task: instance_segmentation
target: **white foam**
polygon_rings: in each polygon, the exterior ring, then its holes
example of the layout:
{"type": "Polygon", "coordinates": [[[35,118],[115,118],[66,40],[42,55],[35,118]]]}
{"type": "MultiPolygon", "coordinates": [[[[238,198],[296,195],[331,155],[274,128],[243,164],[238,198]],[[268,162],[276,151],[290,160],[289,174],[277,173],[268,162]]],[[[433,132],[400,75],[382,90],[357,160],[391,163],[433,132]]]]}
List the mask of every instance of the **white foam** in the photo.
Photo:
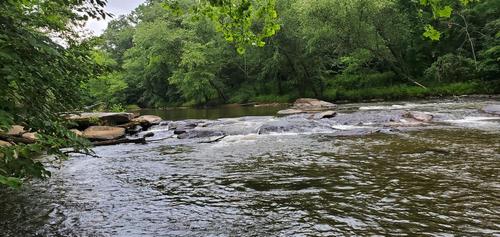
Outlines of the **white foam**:
{"type": "Polygon", "coordinates": [[[488,128],[500,128],[500,117],[466,117],[462,119],[452,120],[446,120],[443,122],[451,123],[460,126],[471,128],[477,128],[481,129],[488,128]]]}
{"type": "Polygon", "coordinates": [[[334,129],[341,130],[351,130],[363,128],[366,128],[362,126],[350,125],[332,125],[333,130],[334,129]]]}
{"type": "Polygon", "coordinates": [[[435,107],[440,108],[452,106],[461,106],[464,104],[450,102],[447,102],[443,103],[425,103],[421,104],[411,103],[400,104],[388,105],[368,106],[363,106],[359,107],[359,110],[389,110],[406,109],[410,109],[422,107],[435,107]]]}

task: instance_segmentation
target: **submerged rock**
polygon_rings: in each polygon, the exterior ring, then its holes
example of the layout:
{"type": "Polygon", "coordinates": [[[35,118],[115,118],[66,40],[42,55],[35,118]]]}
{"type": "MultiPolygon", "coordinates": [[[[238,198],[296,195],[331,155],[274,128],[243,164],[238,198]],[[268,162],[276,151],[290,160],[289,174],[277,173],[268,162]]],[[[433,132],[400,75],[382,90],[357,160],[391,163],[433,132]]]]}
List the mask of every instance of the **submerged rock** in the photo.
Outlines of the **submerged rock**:
{"type": "Polygon", "coordinates": [[[305,111],[296,109],[284,109],[286,110],[281,110],[276,113],[279,115],[291,115],[296,114],[305,113],[305,111]]]}
{"type": "Polygon", "coordinates": [[[223,136],[225,135],[224,132],[220,131],[208,130],[190,130],[178,135],[179,140],[180,139],[184,139],[203,138],[219,136],[223,136]]]}
{"type": "Polygon", "coordinates": [[[495,115],[500,115],[500,104],[490,104],[485,106],[481,109],[483,112],[495,115]]]}
{"type": "Polygon", "coordinates": [[[183,134],[187,132],[186,131],[181,129],[176,129],[175,131],[174,129],[174,134],[177,135],[183,134]]]}
{"type": "Polygon", "coordinates": [[[125,134],[125,129],[120,127],[102,126],[92,126],[88,128],[83,132],[83,137],[84,137],[91,140],[112,140],[120,138],[124,136],[125,134]]]}

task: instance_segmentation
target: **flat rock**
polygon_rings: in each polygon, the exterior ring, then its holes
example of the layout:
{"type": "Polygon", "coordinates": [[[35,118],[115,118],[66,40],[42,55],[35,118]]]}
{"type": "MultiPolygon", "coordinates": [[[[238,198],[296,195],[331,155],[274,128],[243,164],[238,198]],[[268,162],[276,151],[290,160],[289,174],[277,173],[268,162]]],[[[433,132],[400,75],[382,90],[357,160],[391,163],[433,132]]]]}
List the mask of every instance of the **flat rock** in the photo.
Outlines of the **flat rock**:
{"type": "Polygon", "coordinates": [[[157,125],[161,123],[159,122],[162,122],[162,118],[158,116],[152,115],[142,115],[142,116],[132,119],[132,122],[137,122],[141,124],[153,125],[157,125]]]}
{"type": "Polygon", "coordinates": [[[17,125],[13,125],[9,130],[7,133],[7,135],[18,136],[23,135],[21,134],[26,133],[26,131],[25,131],[23,126],[17,125]]]}
{"type": "Polygon", "coordinates": [[[295,114],[306,113],[305,111],[297,109],[284,109],[286,110],[281,110],[276,113],[279,115],[291,115],[295,114]]]}
{"type": "Polygon", "coordinates": [[[331,118],[335,117],[337,113],[335,111],[329,110],[330,111],[326,111],[314,114],[312,117],[314,119],[316,119],[331,118]]]}
{"type": "Polygon", "coordinates": [[[26,133],[22,134],[22,137],[29,140],[34,141],[38,140],[37,136],[36,138],[37,133],[35,132],[29,132],[31,133],[26,133]]]}
{"type": "Polygon", "coordinates": [[[425,122],[429,122],[433,119],[433,115],[421,112],[411,111],[406,112],[408,113],[403,114],[403,117],[406,118],[414,119],[418,121],[425,122]]]}
{"type": "Polygon", "coordinates": [[[135,116],[133,113],[124,113],[126,112],[118,113],[111,113],[103,112],[101,113],[89,113],[73,114],[67,117],[68,120],[75,122],[80,126],[101,125],[117,125],[127,123],[131,121],[135,116]]]}
{"type": "Polygon", "coordinates": [[[500,115],[500,104],[490,104],[485,106],[481,109],[483,112],[495,115],[500,115]]]}
{"type": "Polygon", "coordinates": [[[76,136],[81,136],[79,137],[83,136],[83,132],[79,131],[81,130],[75,129],[70,129],[70,131],[74,133],[76,136]]]}
{"type": "Polygon", "coordinates": [[[83,132],[83,137],[84,137],[91,140],[112,140],[120,138],[124,136],[125,134],[125,129],[120,127],[102,126],[92,126],[88,128],[83,132]]]}
{"type": "Polygon", "coordinates": [[[12,146],[12,144],[6,141],[0,140],[0,147],[7,147],[12,146]]]}
{"type": "Polygon", "coordinates": [[[306,111],[318,111],[331,110],[336,109],[337,105],[336,105],[332,103],[316,99],[310,98],[300,98],[295,101],[292,108],[295,109],[306,111]]]}

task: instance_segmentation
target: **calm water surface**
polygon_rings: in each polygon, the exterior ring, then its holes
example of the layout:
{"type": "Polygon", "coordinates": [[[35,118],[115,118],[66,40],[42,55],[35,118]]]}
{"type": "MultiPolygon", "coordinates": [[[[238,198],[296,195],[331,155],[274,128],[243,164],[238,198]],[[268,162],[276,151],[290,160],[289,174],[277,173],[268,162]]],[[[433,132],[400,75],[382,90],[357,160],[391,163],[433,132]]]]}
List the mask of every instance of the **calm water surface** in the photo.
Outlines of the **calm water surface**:
{"type": "Polygon", "coordinates": [[[196,119],[208,119],[231,118],[246,116],[264,116],[275,115],[277,111],[278,111],[289,106],[285,104],[276,104],[276,105],[256,107],[252,106],[241,106],[237,105],[229,106],[224,106],[205,108],[181,108],[159,109],[142,109],[138,111],[142,114],[156,115],[161,117],[166,120],[173,120],[196,119]]]}
{"type": "MultiPolygon", "coordinates": [[[[45,182],[33,181],[20,190],[0,190],[0,235],[5,236],[373,236],[500,236],[500,118],[478,112],[477,108],[487,103],[499,103],[494,101],[430,102],[413,103],[345,105],[336,119],[320,121],[312,128],[299,118],[284,120],[271,117],[248,117],[202,121],[201,129],[220,129],[229,135],[218,142],[206,143],[207,138],[185,139],[170,138],[142,145],[123,145],[95,148],[96,153],[101,157],[76,156],[62,163],[52,165],[53,177],[45,182]],[[393,124],[392,120],[398,119],[401,108],[434,113],[436,123],[405,126],[393,124]],[[262,133],[262,125],[270,125],[281,124],[271,132],[262,133]]],[[[152,127],[156,139],[169,137],[172,132],[167,126],[152,127]]]]}

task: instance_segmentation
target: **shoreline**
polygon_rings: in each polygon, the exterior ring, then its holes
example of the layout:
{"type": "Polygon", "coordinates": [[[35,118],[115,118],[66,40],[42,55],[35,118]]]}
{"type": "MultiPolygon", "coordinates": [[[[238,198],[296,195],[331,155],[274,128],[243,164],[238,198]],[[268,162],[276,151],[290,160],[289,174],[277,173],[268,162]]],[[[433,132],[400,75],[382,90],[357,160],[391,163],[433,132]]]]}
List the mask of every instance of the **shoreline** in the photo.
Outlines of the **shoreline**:
{"type": "MultiPolygon", "coordinates": [[[[183,110],[185,109],[206,110],[222,108],[227,108],[229,109],[237,107],[282,107],[289,106],[293,104],[293,100],[290,102],[281,102],[277,101],[263,102],[233,103],[225,103],[212,105],[192,106],[178,106],[156,107],[150,107],[127,110],[129,112],[134,112],[144,110],[183,110]]],[[[350,104],[363,103],[373,103],[396,102],[407,102],[427,100],[454,100],[462,98],[473,99],[491,99],[500,100],[500,94],[463,94],[465,95],[447,96],[437,96],[417,97],[406,99],[378,99],[356,100],[342,100],[336,101],[324,100],[326,101],[334,103],[338,105],[350,104]]],[[[317,98],[321,100],[321,97],[317,98]]]]}

